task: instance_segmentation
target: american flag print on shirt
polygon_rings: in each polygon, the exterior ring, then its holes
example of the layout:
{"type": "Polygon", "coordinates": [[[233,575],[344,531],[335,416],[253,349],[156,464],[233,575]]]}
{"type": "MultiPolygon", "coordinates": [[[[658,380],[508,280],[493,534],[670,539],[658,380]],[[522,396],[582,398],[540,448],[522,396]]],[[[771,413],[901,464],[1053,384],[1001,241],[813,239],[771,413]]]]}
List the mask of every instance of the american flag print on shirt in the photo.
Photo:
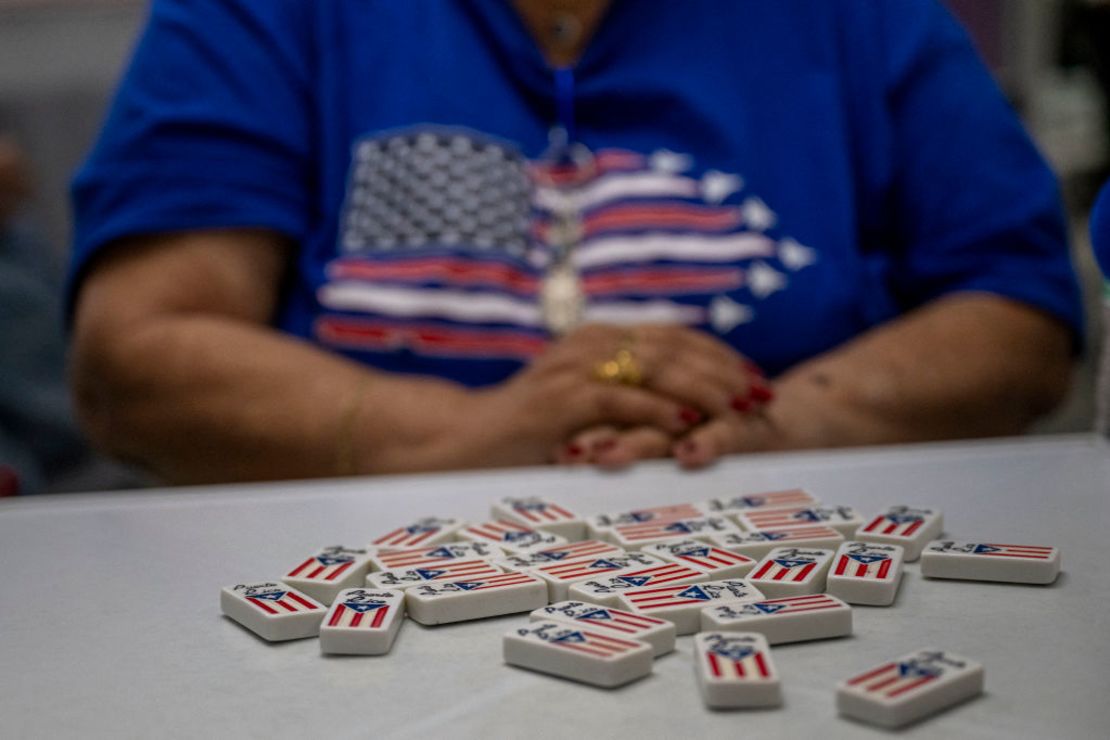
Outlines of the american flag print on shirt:
{"type": "Polygon", "coordinates": [[[279,584],[265,584],[258,586],[235,587],[237,594],[261,612],[268,616],[278,616],[285,614],[315,611],[322,608],[309,598],[289,588],[284,588],[279,584]]]}
{"type": "Polygon", "coordinates": [[[368,551],[363,549],[349,549],[341,547],[329,547],[303,561],[286,574],[285,578],[331,583],[343,577],[345,573],[353,569],[357,569],[359,561],[365,561],[368,557],[368,551]]]}
{"type": "Polygon", "coordinates": [[[426,545],[437,544],[445,540],[457,531],[464,524],[461,520],[450,518],[444,519],[432,517],[420,519],[409,525],[398,528],[374,540],[371,545],[377,547],[400,548],[410,548],[426,545]]]}
{"type": "Polygon", "coordinates": [[[341,627],[372,630],[381,629],[386,626],[390,611],[398,609],[402,603],[402,597],[396,592],[369,591],[361,589],[353,589],[342,593],[339,599],[332,606],[329,614],[325,617],[324,624],[329,627],[341,627]]]}
{"type": "Polygon", "coordinates": [[[768,654],[765,641],[753,635],[731,635],[716,633],[710,633],[701,636],[698,644],[702,651],[702,658],[705,662],[709,675],[716,679],[767,680],[773,678],[774,672],[768,654]]]}

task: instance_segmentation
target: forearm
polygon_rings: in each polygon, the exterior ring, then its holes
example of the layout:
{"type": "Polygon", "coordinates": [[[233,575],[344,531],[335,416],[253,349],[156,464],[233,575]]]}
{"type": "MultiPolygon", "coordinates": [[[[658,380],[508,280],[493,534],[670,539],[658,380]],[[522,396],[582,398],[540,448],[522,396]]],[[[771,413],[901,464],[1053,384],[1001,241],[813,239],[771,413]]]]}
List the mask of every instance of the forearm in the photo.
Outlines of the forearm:
{"type": "Polygon", "coordinates": [[[796,448],[875,444],[1020,433],[1037,417],[1054,407],[1067,391],[1071,368],[1069,335],[1060,323],[1030,308],[994,296],[968,293],[939,300],[879,327],[830,352],[803,363],[782,376],[776,384],[778,398],[768,410],[768,448],[796,448]]]}

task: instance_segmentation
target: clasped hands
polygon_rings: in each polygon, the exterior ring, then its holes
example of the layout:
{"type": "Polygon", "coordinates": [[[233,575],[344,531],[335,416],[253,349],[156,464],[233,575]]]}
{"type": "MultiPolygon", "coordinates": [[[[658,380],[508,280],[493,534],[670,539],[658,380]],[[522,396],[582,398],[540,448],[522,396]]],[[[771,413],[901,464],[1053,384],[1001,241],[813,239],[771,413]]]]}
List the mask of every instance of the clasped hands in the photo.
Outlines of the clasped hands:
{"type": "Polygon", "coordinates": [[[703,467],[725,454],[768,447],[772,424],[763,412],[775,396],[770,384],[752,361],[720,341],[700,331],[676,325],[641,325],[630,327],[593,324],[584,326],[552,343],[544,352],[504,384],[488,391],[486,407],[498,409],[496,424],[505,426],[504,444],[514,447],[546,444],[545,461],[567,464],[593,464],[616,469],[641,459],[672,456],[685,468],[703,467]]]}

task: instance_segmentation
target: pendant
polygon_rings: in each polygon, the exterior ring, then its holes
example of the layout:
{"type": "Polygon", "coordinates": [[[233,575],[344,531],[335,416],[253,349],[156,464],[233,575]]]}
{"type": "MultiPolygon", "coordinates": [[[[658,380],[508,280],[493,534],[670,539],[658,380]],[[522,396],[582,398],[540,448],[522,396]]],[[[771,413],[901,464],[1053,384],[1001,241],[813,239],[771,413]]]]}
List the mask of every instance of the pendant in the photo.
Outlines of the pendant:
{"type": "Polygon", "coordinates": [[[579,275],[568,259],[564,259],[551,268],[543,280],[541,288],[541,308],[545,326],[553,335],[560,336],[571,331],[581,323],[585,306],[585,295],[579,275]]]}

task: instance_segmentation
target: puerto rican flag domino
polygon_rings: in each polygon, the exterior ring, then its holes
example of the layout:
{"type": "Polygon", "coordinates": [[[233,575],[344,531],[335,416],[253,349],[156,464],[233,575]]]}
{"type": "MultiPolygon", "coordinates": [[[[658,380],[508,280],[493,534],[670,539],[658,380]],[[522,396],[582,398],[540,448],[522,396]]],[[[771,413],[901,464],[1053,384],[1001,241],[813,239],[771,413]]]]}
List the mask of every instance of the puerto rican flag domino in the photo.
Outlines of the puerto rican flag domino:
{"type": "Polygon", "coordinates": [[[1002,582],[1044,585],[1053,583],[1061,571],[1061,554],[1057,547],[1014,544],[999,544],[961,541],[940,540],[929,543],[921,555],[921,572],[924,577],[936,578],[1002,582]]]}
{"type": "Polygon", "coordinates": [[[502,573],[502,574],[480,578],[430,583],[412,587],[405,591],[406,608],[410,617],[421,624],[430,625],[458,622],[532,610],[548,603],[546,584],[543,580],[527,573],[502,573]]]}
{"type": "Polygon", "coordinates": [[[461,537],[473,541],[486,542],[497,546],[512,554],[522,554],[538,550],[545,550],[568,544],[566,538],[537,530],[505,519],[466,526],[459,533],[461,537]]]}
{"type": "Polygon", "coordinates": [[[317,636],[326,610],[325,606],[310,596],[300,592],[281,582],[268,581],[229,586],[222,589],[220,599],[221,609],[224,614],[267,641],[284,641],[317,636]]]}
{"type": "Polygon", "coordinates": [[[678,635],[694,634],[700,629],[700,610],[707,606],[762,601],[765,597],[759,590],[744,580],[726,579],[689,585],[678,584],[663,586],[629,589],[619,595],[620,609],[670,621],[675,624],[678,635]]]}
{"type": "Polygon", "coordinates": [[[506,555],[504,558],[493,561],[497,566],[510,571],[527,570],[554,563],[619,555],[625,555],[624,550],[610,543],[597,540],[587,540],[527,553],[506,555]]]}
{"type": "Polygon", "coordinates": [[[674,542],[686,539],[706,540],[710,535],[741,532],[732,521],[723,517],[713,516],[671,520],[661,520],[642,523],[617,525],[609,532],[612,542],[627,550],[638,550],[648,545],[666,542],[674,542]]]}
{"type": "Polygon", "coordinates": [[[537,609],[530,614],[531,621],[553,621],[564,622],[614,637],[645,642],[651,645],[655,657],[674,651],[676,641],[676,630],[674,624],[668,621],[579,601],[570,600],[560,602],[537,609]]]}
{"type": "Polygon", "coordinates": [[[646,554],[700,570],[708,574],[712,579],[731,578],[742,578],[750,572],[756,563],[755,559],[697,540],[686,539],[671,543],[662,543],[645,547],[642,551],[646,554]]]}
{"type": "Polygon", "coordinates": [[[582,517],[559,504],[536,497],[510,498],[503,498],[492,506],[491,518],[495,520],[506,519],[534,529],[563,537],[570,541],[576,541],[584,539],[586,532],[586,525],[582,517]]]}
{"type": "Polygon", "coordinates": [[[706,516],[696,504],[690,503],[679,504],[640,509],[623,512],[594,515],[586,518],[587,536],[597,539],[610,540],[609,533],[617,525],[645,523],[651,521],[670,521],[686,518],[696,518],[706,516]]]}
{"type": "Polygon", "coordinates": [[[382,571],[400,568],[410,568],[434,566],[454,560],[472,560],[477,559],[493,561],[504,557],[505,553],[501,548],[487,542],[454,542],[434,546],[379,552],[371,557],[371,571],[382,571]]]}
{"type": "Polygon", "coordinates": [[[822,524],[831,527],[839,532],[846,538],[853,538],[857,529],[864,524],[863,518],[850,507],[842,506],[828,506],[824,507],[794,507],[752,511],[737,515],[737,520],[742,529],[749,531],[775,531],[798,527],[808,527],[822,524]]]}
{"type": "Polygon", "coordinates": [[[395,590],[355,588],[342,591],[337,597],[326,615],[320,628],[320,645],[322,653],[337,654],[378,655],[389,653],[404,617],[404,594],[395,590]]]}
{"type": "Polygon", "coordinates": [[[341,590],[361,585],[370,567],[370,552],[363,548],[348,548],[340,546],[325,547],[304,559],[286,573],[281,581],[308,594],[324,604],[330,604],[341,590]]]}
{"type": "Polygon", "coordinates": [[[835,549],[845,541],[845,537],[838,531],[826,525],[818,525],[797,527],[780,530],[758,531],[714,535],[709,538],[709,543],[757,560],[763,558],[776,547],[788,546],[815,549],[835,549]]]}
{"type": "Polygon", "coordinates": [[[707,581],[709,577],[705,572],[677,563],[658,561],[658,565],[646,568],[622,570],[603,578],[586,580],[572,585],[569,589],[569,598],[612,607],[619,606],[618,596],[623,592],[633,588],[642,588],[672,584],[689,584],[707,581]]]}
{"type": "Polygon", "coordinates": [[[841,682],[837,689],[837,707],[840,714],[865,722],[888,728],[900,727],[950,707],[982,693],[984,685],[984,670],[981,664],[949,652],[929,648],[914,652],[861,673],[841,682]]]}
{"type": "Polygon", "coordinates": [[[753,632],[763,634],[771,645],[847,636],[852,633],[852,608],[842,600],[826,594],[815,594],[734,605],[728,604],[703,608],[701,615],[701,627],[702,631],[753,632]]]}
{"type": "Polygon", "coordinates": [[[902,577],[903,569],[903,548],[899,545],[851,541],[840,546],[836,552],[827,579],[826,591],[852,604],[888,606],[894,602],[902,577]]]}
{"type": "Polygon", "coordinates": [[[789,547],[781,547],[773,550],[755,566],[748,579],[750,583],[772,598],[820,593],[825,590],[826,577],[835,551],[822,549],[808,549],[789,547]]]}
{"type": "Polygon", "coordinates": [[[862,541],[899,545],[905,549],[904,556],[906,562],[913,562],[918,559],[925,544],[940,536],[943,526],[943,515],[938,509],[914,508],[903,506],[892,506],[886,511],[875,516],[860,527],[855,538],[862,541]]]}
{"type": "Polygon", "coordinates": [[[782,705],[781,682],[772,660],[768,643],[763,635],[752,632],[702,632],[694,636],[695,674],[705,705],[711,708],[738,708],[773,707],[782,705]]]}
{"type": "Polygon", "coordinates": [[[426,547],[451,541],[465,524],[461,519],[447,518],[425,517],[406,526],[391,530],[370,542],[372,548],[377,548],[376,554],[402,548],[426,547]]]}
{"type": "Polygon", "coordinates": [[[419,584],[436,581],[457,580],[464,578],[474,578],[500,574],[505,572],[487,560],[449,560],[440,564],[413,568],[401,568],[371,573],[365,579],[366,587],[374,589],[394,589],[403,590],[419,584]]]}
{"type": "Polygon", "coordinates": [[[573,584],[601,577],[665,564],[662,560],[639,553],[628,553],[620,555],[612,555],[546,564],[524,571],[541,578],[548,584],[549,601],[560,601],[568,598],[569,589],[573,584]]]}
{"type": "Polygon", "coordinates": [[[534,622],[506,633],[503,639],[503,660],[508,664],[605,688],[616,687],[649,675],[652,669],[653,657],[651,646],[643,642],[615,636],[607,632],[559,621],[534,622]]]}
{"type": "Polygon", "coordinates": [[[807,491],[800,489],[786,490],[749,494],[725,498],[715,498],[697,504],[704,514],[733,517],[741,513],[776,508],[819,505],[820,501],[807,491]]]}

